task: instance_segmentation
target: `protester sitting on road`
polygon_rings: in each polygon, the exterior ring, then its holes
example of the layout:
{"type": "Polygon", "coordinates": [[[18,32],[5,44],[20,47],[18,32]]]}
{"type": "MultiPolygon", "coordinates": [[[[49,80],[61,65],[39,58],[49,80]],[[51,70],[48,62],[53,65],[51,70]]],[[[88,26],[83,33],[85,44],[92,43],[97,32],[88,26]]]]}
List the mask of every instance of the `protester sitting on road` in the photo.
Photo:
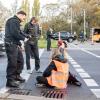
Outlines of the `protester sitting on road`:
{"type": "Polygon", "coordinates": [[[38,76],[36,79],[39,84],[44,84],[48,87],[54,87],[62,89],[67,87],[67,82],[68,78],[69,68],[66,57],[64,56],[66,55],[62,55],[58,48],[56,49],[54,49],[52,56],[52,60],[49,65],[43,73],[43,76],[38,76]]]}
{"type": "Polygon", "coordinates": [[[44,84],[48,87],[57,87],[56,84],[55,86],[53,81],[56,79],[53,78],[55,78],[52,74],[53,71],[57,71],[57,69],[59,66],[59,65],[63,64],[62,63],[67,65],[65,70],[64,68],[62,69],[66,71],[67,75],[66,82],[67,85],[67,80],[68,82],[69,83],[77,86],[81,86],[81,82],[74,76],[76,75],[74,75],[70,72],[68,73],[69,70],[67,60],[67,55],[66,51],[67,47],[67,43],[64,41],[60,40],[59,42],[58,40],[58,49],[55,49],[53,54],[52,55],[52,61],[51,62],[44,72],[43,71],[43,76],[38,76],[36,79],[39,85],[40,84],[44,84]],[[59,64],[55,63],[56,60],[59,64]],[[50,79],[54,79],[54,80],[51,81],[50,79]],[[69,73],[69,78],[68,76],[69,73]],[[49,81],[48,79],[49,76],[49,81]],[[68,80],[67,79],[68,77],[68,80]]]}
{"type": "MultiPolygon", "coordinates": [[[[58,43],[58,47],[61,53],[65,55],[66,55],[67,58],[67,43],[65,41],[61,40],[59,40],[58,43]]],[[[69,74],[68,83],[71,84],[78,86],[81,86],[81,82],[77,79],[75,75],[73,75],[69,70],[69,74]]]]}

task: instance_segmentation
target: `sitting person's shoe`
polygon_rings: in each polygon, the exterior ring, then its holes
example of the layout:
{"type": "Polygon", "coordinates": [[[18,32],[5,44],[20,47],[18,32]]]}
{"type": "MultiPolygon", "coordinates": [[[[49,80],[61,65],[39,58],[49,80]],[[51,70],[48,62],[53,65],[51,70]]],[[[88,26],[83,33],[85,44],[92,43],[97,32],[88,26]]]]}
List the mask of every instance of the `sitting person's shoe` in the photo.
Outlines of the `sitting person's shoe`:
{"type": "Polygon", "coordinates": [[[16,80],[22,82],[20,83],[24,83],[25,82],[25,78],[24,80],[20,75],[17,75],[16,78],[16,80]]]}
{"type": "Polygon", "coordinates": [[[81,86],[82,84],[75,75],[74,75],[70,73],[69,72],[69,76],[68,83],[71,84],[78,86],[81,86]]]}
{"type": "Polygon", "coordinates": [[[7,80],[6,87],[13,88],[19,88],[19,82],[14,80],[13,81],[9,80],[7,80]]]}
{"type": "Polygon", "coordinates": [[[82,84],[82,83],[78,81],[76,82],[72,82],[72,84],[77,86],[81,86],[82,84]]]}
{"type": "Polygon", "coordinates": [[[51,51],[51,49],[47,49],[47,51],[51,51]]]}

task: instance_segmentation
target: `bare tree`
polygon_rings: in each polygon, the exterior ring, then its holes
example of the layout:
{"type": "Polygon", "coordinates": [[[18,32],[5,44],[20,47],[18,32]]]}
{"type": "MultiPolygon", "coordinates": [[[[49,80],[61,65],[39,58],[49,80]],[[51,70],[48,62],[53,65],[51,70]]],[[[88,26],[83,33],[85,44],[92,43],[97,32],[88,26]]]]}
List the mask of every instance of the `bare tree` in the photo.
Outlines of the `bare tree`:
{"type": "Polygon", "coordinates": [[[1,1],[0,4],[0,27],[4,27],[6,19],[9,18],[10,14],[10,11],[2,5],[1,1]]]}

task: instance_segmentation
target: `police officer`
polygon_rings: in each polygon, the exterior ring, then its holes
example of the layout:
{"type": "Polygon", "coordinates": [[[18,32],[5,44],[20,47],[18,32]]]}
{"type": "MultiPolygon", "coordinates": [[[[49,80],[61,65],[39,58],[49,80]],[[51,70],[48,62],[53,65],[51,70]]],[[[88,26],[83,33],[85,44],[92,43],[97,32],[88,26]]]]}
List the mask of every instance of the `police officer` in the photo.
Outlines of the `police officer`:
{"type": "Polygon", "coordinates": [[[38,26],[37,21],[35,17],[32,17],[30,21],[31,22],[26,23],[24,30],[24,32],[31,36],[31,37],[25,44],[25,48],[26,58],[26,62],[27,70],[31,71],[29,72],[32,73],[31,70],[30,62],[30,58],[32,55],[33,53],[35,60],[35,69],[38,73],[40,66],[39,52],[38,49],[38,44],[39,30],[39,24],[38,26]]]}
{"type": "Polygon", "coordinates": [[[22,31],[21,33],[20,27],[20,23],[25,20],[26,16],[26,13],[23,11],[19,11],[16,15],[11,18],[7,20],[5,28],[5,47],[8,60],[7,71],[6,69],[7,74],[6,79],[7,77],[7,81],[6,86],[9,87],[17,87],[15,88],[19,87],[19,83],[25,82],[25,78],[24,80],[20,75],[20,74],[22,71],[24,63],[23,57],[21,49],[21,45],[20,40],[24,40],[26,36],[25,37],[25,33],[24,35],[22,31]]]}
{"type": "Polygon", "coordinates": [[[47,37],[47,51],[51,51],[50,47],[51,49],[51,39],[52,29],[50,27],[47,31],[47,35],[46,33],[47,37]]]}

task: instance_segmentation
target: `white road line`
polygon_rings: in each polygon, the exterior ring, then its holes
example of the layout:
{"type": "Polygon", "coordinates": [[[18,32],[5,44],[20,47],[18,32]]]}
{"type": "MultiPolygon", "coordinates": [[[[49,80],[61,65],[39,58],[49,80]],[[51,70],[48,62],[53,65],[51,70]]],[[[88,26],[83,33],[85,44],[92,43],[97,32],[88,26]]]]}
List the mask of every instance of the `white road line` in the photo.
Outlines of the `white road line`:
{"type": "Polygon", "coordinates": [[[81,68],[79,68],[75,70],[79,73],[85,73],[85,70],[81,68]]]}
{"type": "Polygon", "coordinates": [[[76,60],[71,59],[67,59],[71,62],[74,62],[76,60]]]}
{"type": "Polygon", "coordinates": [[[79,73],[79,75],[83,78],[91,78],[89,74],[87,73],[79,73]]]}
{"type": "Polygon", "coordinates": [[[100,58],[100,56],[97,55],[91,52],[84,49],[80,49],[83,51],[89,54],[98,58],[100,58]]]}
{"type": "Polygon", "coordinates": [[[73,61],[72,60],[71,64],[76,65],[77,65],[77,62],[73,61]]]}
{"type": "Polygon", "coordinates": [[[96,82],[95,80],[91,79],[83,79],[85,82],[87,86],[91,87],[95,87],[99,86],[96,82]]]}
{"type": "Polygon", "coordinates": [[[95,94],[97,98],[100,98],[100,89],[91,89],[91,91],[95,94]]]}
{"type": "MultiPolygon", "coordinates": [[[[86,50],[100,50],[100,48],[83,48],[86,50]]],[[[68,50],[79,50],[81,48],[68,48],[68,50]]]]}
{"type": "Polygon", "coordinates": [[[72,60],[72,58],[69,58],[67,59],[72,60]]]}
{"type": "Polygon", "coordinates": [[[82,48],[80,48],[77,46],[73,44],[70,44],[84,52],[89,54],[95,57],[100,58],[100,56],[97,55],[89,51],[82,48]]]}
{"type": "Polygon", "coordinates": [[[81,68],[81,66],[79,65],[73,65],[74,68],[81,68]]]}
{"type": "MultiPolygon", "coordinates": [[[[88,87],[97,87],[95,88],[99,87],[99,86],[94,79],[92,79],[90,75],[87,73],[86,73],[84,69],[83,70],[79,64],[76,65],[72,64],[73,60],[75,59],[71,58],[74,59],[71,61],[68,59],[72,65],[78,73],[80,76],[80,78],[81,76],[88,87]]],[[[94,95],[98,98],[100,98],[100,89],[90,89],[94,95]]],[[[68,56],[70,57],[69,54],[68,56]]],[[[76,63],[77,63],[78,62],[76,62],[76,63]]],[[[75,62],[75,61],[74,61],[74,62],[75,62]]]]}

